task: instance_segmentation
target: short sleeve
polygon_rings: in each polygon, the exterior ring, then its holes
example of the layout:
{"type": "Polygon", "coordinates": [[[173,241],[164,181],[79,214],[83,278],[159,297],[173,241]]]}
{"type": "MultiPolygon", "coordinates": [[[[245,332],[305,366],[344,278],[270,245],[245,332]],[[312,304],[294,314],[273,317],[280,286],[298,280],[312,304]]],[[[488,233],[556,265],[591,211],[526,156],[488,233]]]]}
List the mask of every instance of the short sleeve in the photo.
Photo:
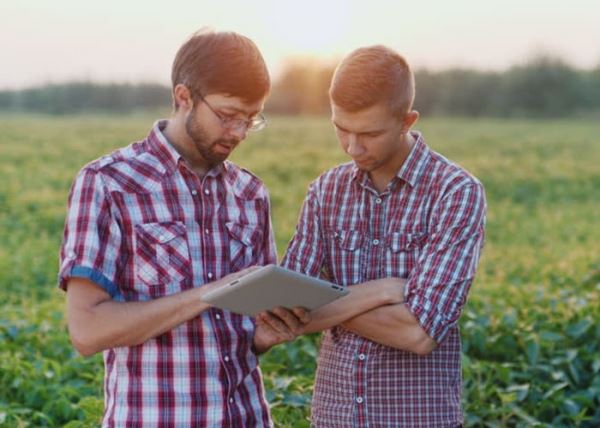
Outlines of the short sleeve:
{"type": "Polygon", "coordinates": [[[111,212],[110,202],[100,174],[95,170],[85,167],[77,176],[70,191],[62,244],[60,252],[59,287],[66,291],[68,280],[72,277],[80,277],[89,279],[100,286],[114,298],[118,293],[117,281],[118,275],[118,261],[120,256],[121,238],[121,231],[111,212]]]}

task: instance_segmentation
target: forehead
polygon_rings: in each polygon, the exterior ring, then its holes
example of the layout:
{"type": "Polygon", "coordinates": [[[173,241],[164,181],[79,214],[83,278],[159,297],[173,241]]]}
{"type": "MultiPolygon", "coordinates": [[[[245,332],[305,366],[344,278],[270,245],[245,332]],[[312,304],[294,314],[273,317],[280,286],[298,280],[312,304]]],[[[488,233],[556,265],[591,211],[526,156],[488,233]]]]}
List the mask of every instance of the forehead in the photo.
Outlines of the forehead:
{"type": "Polygon", "coordinates": [[[386,102],[381,102],[364,109],[356,111],[348,111],[332,103],[332,122],[337,126],[351,132],[358,133],[376,131],[388,127],[395,118],[392,114],[386,102]]]}
{"type": "Polygon", "coordinates": [[[228,94],[215,93],[215,94],[206,95],[204,99],[213,106],[221,110],[228,110],[241,113],[248,115],[253,115],[259,113],[264,107],[265,98],[259,100],[254,102],[248,102],[239,97],[232,96],[228,94]]]}

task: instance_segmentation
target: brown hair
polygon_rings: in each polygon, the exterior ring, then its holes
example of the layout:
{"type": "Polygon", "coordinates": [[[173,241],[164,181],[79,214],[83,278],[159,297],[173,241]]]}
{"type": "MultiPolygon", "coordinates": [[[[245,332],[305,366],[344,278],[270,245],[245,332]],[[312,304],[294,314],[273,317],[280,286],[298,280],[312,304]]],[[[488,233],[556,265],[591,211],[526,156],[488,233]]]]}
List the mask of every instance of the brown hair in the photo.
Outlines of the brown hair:
{"type": "Polygon", "coordinates": [[[335,71],[329,90],[330,99],[335,105],[352,112],[358,111],[372,106],[382,101],[387,101],[393,113],[402,115],[408,112],[412,107],[415,91],[414,76],[410,67],[404,58],[392,49],[381,45],[376,45],[357,49],[344,58],[335,71]]]}
{"type": "Polygon", "coordinates": [[[192,93],[193,99],[213,93],[223,93],[242,98],[245,102],[255,102],[266,96],[270,88],[270,77],[264,60],[256,45],[249,38],[233,32],[216,32],[205,28],[193,34],[180,48],[173,62],[171,79],[173,88],[178,84],[183,84],[189,88],[192,93]]]}

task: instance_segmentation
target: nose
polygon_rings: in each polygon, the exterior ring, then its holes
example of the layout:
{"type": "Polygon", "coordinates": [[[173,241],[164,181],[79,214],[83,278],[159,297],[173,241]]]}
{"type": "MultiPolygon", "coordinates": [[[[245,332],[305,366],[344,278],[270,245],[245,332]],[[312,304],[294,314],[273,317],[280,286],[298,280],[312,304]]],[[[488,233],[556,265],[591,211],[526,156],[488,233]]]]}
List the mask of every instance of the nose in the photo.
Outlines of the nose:
{"type": "Polygon", "coordinates": [[[364,152],[364,148],[360,144],[358,140],[357,135],[353,133],[349,133],[347,136],[347,140],[346,142],[347,146],[346,151],[349,156],[353,157],[358,157],[364,152]]]}
{"type": "Polygon", "coordinates": [[[230,129],[228,129],[228,133],[230,136],[234,138],[238,141],[245,139],[248,131],[248,127],[245,125],[240,125],[242,126],[237,126],[230,129]]]}

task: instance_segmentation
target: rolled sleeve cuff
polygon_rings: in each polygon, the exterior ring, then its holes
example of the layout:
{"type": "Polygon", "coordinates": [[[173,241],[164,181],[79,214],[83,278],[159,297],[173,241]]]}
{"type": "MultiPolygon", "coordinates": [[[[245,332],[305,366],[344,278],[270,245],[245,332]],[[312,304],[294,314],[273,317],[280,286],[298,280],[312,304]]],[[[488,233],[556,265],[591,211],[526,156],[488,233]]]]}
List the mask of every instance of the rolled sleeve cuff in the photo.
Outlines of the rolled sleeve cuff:
{"type": "Polygon", "coordinates": [[[444,314],[444,313],[434,306],[430,300],[420,295],[413,294],[412,296],[407,296],[406,305],[409,310],[415,317],[425,332],[434,340],[439,343],[444,339],[449,330],[453,325],[444,314]]]}
{"type": "Polygon", "coordinates": [[[69,278],[75,277],[88,279],[101,287],[113,298],[117,298],[119,295],[119,291],[117,285],[109,279],[100,271],[92,268],[80,265],[74,265],[66,272],[61,273],[59,280],[60,285],[62,289],[66,290],[66,283],[69,278]]]}

